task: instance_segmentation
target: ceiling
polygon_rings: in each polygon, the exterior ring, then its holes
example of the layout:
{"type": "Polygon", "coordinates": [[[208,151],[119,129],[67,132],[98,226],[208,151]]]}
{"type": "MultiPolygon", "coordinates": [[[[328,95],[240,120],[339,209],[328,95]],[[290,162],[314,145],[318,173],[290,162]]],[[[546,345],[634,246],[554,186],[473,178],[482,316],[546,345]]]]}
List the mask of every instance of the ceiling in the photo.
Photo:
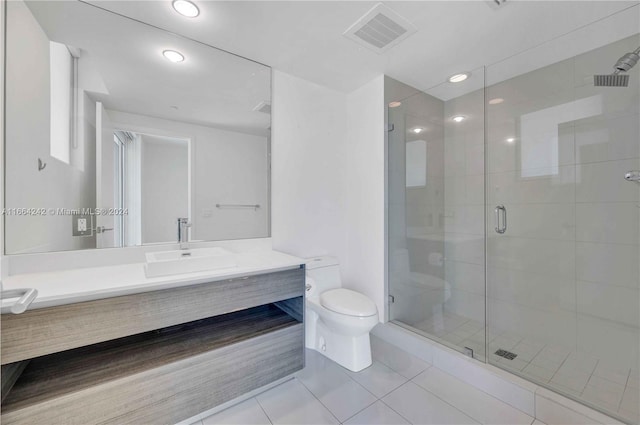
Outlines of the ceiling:
{"type": "MultiPolygon", "coordinates": [[[[80,86],[108,109],[265,136],[269,134],[270,115],[253,109],[271,98],[271,73],[268,67],[153,27],[136,22],[78,1],[27,1],[27,6],[48,39],[80,49],[78,64],[80,86]],[[172,63],[161,56],[164,49],[177,50],[185,56],[184,62],[172,63]]],[[[9,18],[12,9],[8,8],[9,18]]]]}
{"type": "MultiPolygon", "coordinates": [[[[383,54],[377,54],[342,36],[342,32],[378,3],[367,1],[212,1],[194,0],[201,10],[201,15],[193,19],[182,17],[172,9],[170,1],[104,1],[89,0],[93,4],[257,61],[298,77],[344,92],[350,92],[382,73],[423,90],[436,86],[455,73],[497,63],[529,49],[539,49],[551,40],[633,6],[631,13],[638,15],[638,1],[540,1],[510,0],[503,6],[495,8],[489,0],[464,1],[386,1],[385,4],[414,24],[419,31],[383,54]]],[[[577,47],[569,42],[549,49],[557,60],[573,56],[577,47]]],[[[536,61],[529,60],[519,63],[518,73],[539,67],[536,61]]],[[[618,39],[638,31],[636,26],[624,29],[627,33],[612,37],[618,39]]],[[[590,42],[598,43],[599,37],[590,37],[590,42]]],[[[509,72],[503,70],[501,77],[508,78],[509,72]]],[[[601,34],[606,35],[610,30],[603,28],[601,34]]]]}

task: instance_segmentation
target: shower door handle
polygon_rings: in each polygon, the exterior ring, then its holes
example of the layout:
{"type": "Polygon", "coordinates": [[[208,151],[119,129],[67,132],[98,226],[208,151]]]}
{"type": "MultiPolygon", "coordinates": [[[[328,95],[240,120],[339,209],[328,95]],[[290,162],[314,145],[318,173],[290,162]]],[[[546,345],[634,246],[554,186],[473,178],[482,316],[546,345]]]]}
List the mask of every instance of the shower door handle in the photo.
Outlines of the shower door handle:
{"type": "Polygon", "coordinates": [[[504,234],[507,229],[507,213],[506,209],[503,205],[499,205],[495,207],[495,231],[500,234],[504,234]],[[502,220],[500,219],[502,215],[502,220]]]}

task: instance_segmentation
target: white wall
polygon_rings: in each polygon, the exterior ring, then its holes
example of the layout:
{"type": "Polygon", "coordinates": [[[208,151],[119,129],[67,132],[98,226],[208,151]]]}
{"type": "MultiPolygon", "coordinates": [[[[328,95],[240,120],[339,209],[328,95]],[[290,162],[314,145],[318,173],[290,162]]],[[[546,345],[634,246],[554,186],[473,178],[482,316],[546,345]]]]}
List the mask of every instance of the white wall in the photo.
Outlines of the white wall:
{"type": "Polygon", "coordinates": [[[268,237],[269,231],[268,166],[268,143],[265,137],[221,130],[213,128],[116,111],[108,111],[116,129],[167,137],[189,139],[191,143],[192,172],[191,177],[192,203],[192,240],[218,240],[268,237]],[[218,209],[215,204],[261,204],[261,209],[218,209]]]}
{"type": "Polygon", "coordinates": [[[375,300],[383,321],[386,305],[384,291],[384,115],[383,76],[378,77],[349,96],[277,71],[273,72],[273,113],[272,196],[273,210],[272,235],[274,248],[301,257],[328,255],[337,257],[340,261],[344,287],[360,291],[375,300]]]}
{"type": "Polygon", "coordinates": [[[272,127],[272,235],[274,248],[304,258],[325,255],[336,256],[344,266],[347,260],[346,207],[347,198],[346,95],[275,70],[273,74],[272,127]]]}
{"type": "Polygon", "coordinates": [[[175,242],[177,237],[177,217],[188,217],[188,204],[189,200],[188,191],[188,141],[170,140],[145,135],[140,138],[142,144],[141,167],[141,191],[142,195],[141,210],[142,243],[175,242]]]}
{"type": "Polygon", "coordinates": [[[348,254],[346,266],[344,270],[345,286],[363,293],[375,301],[379,311],[381,322],[385,317],[387,305],[385,291],[385,194],[385,140],[384,76],[380,75],[362,87],[347,96],[347,191],[348,203],[347,214],[348,254]]]}
{"type": "MultiPolygon", "coordinates": [[[[9,106],[6,117],[6,155],[10,159],[6,171],[6,208],[72,208],[93,207],[95,203],[95,148],[85,150],[83,169],[50,157],[49,40],[24,3],[18,1],[7,3],[9,16],[7,54],[11,59],[7,64],[7,84],[6,101],[9,106]],[[38,171],[38,157],[47,164],[45,169],[38,171]]],[[[6,240],[5,253],[22,253],[89,248],[95,246],[95,238],[72,237],[72,216],[35,215],[25,216],[7,215],[5,224],[6,240]]],[[[91,133],[91,122],[84,121],[83,131],[91,133]]]]}

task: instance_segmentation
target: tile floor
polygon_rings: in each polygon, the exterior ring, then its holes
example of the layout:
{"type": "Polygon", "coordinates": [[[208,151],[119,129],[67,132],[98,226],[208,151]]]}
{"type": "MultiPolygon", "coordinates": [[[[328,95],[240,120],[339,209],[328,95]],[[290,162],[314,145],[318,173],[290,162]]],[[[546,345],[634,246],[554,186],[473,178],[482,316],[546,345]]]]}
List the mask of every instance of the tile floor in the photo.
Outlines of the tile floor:
{"type": "Polygon", "coordinates": [[[351,372],[313,351],[307,350],[307,366],[291,380],[203,420],[195,425],[232,424],[364,424],[534,424],[534,418],[487,394],[459,380],[437,368],[372,336],[374,362],[372,366],[358,373],[351,372]]]}
{"type": "MultiPolygon", "coordinates": [[[[640,423],[640,376],[639,371],[619,364],[609,364],[603,360],[569,348],[545,343],[511,333],[494,331],[489,335],[490,362],[506,369],[531,378],[531,380],[546,384],[559,391],[585,401],[603,410],[614,413],[633,423],[640,423]],[[515,359],[509,360],[494,354],[499,347],[517,354],[515,359]]],[[[441,317],[414,324],[413,326],[425,333],[433,335],[455,346],[472,348],[479,358],[484,359],[484,331],[482,323],[448,313],[444,313],[441,317]]]]}

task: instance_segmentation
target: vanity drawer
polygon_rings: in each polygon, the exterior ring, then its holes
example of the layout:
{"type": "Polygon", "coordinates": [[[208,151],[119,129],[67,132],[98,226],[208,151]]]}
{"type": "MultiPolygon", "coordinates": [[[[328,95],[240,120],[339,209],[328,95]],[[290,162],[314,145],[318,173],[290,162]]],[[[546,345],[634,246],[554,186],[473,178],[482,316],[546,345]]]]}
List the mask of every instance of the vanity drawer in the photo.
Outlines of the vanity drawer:
{"type": "Polygon", "coordinates": [[[1,315],[2,337],[1,363],[6,364],[135,334],[301,296],[304,296],[304,267],[294,269],[212,282],[208,283],[46,308],[28,311],[20,315],[6,314],[1,315]]]}

